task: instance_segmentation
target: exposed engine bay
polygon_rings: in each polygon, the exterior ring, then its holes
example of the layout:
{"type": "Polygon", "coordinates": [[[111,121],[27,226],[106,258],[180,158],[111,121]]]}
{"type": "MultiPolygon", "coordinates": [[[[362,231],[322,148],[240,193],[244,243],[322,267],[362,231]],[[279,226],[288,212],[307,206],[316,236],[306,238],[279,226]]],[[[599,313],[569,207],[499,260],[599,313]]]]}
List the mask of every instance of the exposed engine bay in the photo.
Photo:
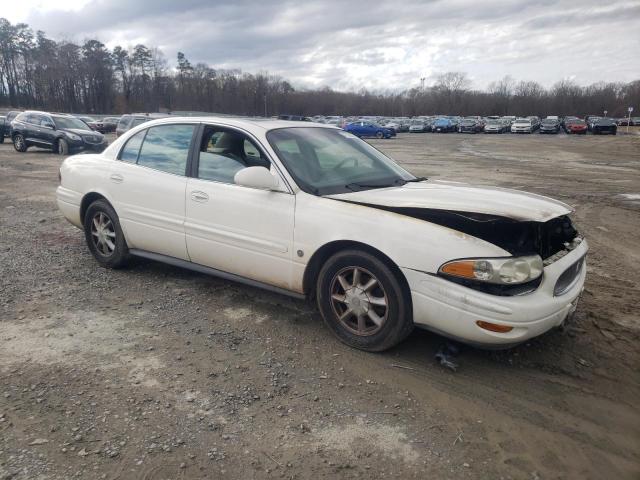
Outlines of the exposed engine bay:
{"type": "Polygon", "coordinates": [[[579,242],[578,233],[573,226],[569,217],[565,215],[543,222],[514,220],[506,217],[477,213],[434,209],[407,207],[395,207],[365,204],[360,204],[369,207],[397,213],[426,221],[453,229],[489,242],[502,248],[515,256],[534,254],[539,254],[543,260],[556,260],[561,257],[560,252],[572,250],[579,242]]]}

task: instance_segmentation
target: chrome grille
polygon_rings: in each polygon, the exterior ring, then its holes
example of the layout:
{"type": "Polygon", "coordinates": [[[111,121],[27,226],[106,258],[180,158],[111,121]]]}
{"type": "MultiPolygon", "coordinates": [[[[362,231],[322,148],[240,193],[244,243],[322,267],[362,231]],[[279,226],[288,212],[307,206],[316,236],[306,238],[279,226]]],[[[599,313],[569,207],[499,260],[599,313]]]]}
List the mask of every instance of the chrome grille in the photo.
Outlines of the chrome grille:
{"type": "Polygon", "coordinates": [[[86,143],[95,144],[99,144],[102,142],[102,138],[100,136],[94,135],[87,135],[83,137],[83,138],[86,143]]]}

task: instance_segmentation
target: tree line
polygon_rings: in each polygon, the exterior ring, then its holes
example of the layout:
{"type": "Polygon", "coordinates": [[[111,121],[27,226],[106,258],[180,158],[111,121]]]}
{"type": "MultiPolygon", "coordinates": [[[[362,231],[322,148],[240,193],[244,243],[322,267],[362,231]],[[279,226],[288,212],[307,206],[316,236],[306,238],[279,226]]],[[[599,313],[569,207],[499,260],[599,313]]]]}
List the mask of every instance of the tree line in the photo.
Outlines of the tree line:
{"type": "Polygon", "coordinates": [[[170,66],[161,50],[140,44],[128,49],[118,46],[110,50],[98,40],[91,39],[79,44],[66,40],[56,41],[22,23],[13,24],[0,17],[0,106],[77,113],[116,113],[190,110],[245,115],[275,115],[284,113],[307,115],[368,115],[407,116],[440,114],[463,115],[569,115],[601,114],[605,109],[613,116],[625,116],[627,106],[640,106],[640,80],[627,83],[615,82],[581,86],[573,80],[562,80],[548,89],[533,81],[517,81],[508,76],[491,84],[486,90],[473,89],[465,72],[449,72],[438,75],[433,86],[407,89],[403,91],[378,93],[363,89],[356,92],[340,92],[327,87],[318,89],[296,89],[284,78],[264,72],[253,74],[239,70],[217,69],[203,63],[192,64],[182,52],[178,53],[175,66],[170,66]]]}

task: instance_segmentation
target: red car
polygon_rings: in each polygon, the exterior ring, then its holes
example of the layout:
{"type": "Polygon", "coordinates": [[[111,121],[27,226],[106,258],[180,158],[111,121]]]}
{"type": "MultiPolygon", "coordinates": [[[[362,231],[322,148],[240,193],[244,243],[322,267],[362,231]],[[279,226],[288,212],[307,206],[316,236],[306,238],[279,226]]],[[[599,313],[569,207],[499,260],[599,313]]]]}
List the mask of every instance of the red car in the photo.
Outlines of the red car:
{"type": "Polygon", "coordinates": [[[566,123],[566,132],[569,134],[586,134],[588,129],[586,122],[578,119],[579,120],[572,120],[566,123]]]}

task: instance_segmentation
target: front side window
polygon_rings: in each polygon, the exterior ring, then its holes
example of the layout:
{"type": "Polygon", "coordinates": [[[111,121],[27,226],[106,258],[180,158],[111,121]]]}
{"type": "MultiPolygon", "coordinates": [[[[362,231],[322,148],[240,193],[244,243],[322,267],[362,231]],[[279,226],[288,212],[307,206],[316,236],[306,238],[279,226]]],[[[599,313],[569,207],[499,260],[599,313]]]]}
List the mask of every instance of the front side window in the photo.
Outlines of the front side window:
{"type": "Polygon", "coordinates": [[[162,125],[149,128],[147,131],[138,156],[138,164],[144,166],[165,172],[180,175],[185,175],[186,171],[187,160],[194,129],[195,125],[162,125]]]}
{"type": "Polygon", "coordinates": [[[40,121],[40,125],[44,127],[51,128],[55,128],[55,125],[51,119],[52,118],[50,118],[46,116],[42,116],[41,120],[40,121]]]}
{"type": "Polygon", "coordinates": [[[404,184],[408,181],[416,181],[415,177],[377,150],[355,136],[347,132],[331,129],[307,127],[295,127],[272,130],[267,134],[267,138],[289,172],[304,191],[317,195],[336,194],[404,184]]]}
{"type": "Polygon", "coordinates": [[[73,117],[53,117],[57,129],[74,129],[91,131],[90,127],[83,121],[73,117]]]}
{"type": "Polygon", "coordinates": [[[261,166],[270,169],[270,162],[247,136],[237,131],[224,129],[211,126],[206,126],[204,131],[199,151],[198,168],[198,178],[220,182],[233,184],[235,174],[241,169],[252,166],[261,166]]]}

